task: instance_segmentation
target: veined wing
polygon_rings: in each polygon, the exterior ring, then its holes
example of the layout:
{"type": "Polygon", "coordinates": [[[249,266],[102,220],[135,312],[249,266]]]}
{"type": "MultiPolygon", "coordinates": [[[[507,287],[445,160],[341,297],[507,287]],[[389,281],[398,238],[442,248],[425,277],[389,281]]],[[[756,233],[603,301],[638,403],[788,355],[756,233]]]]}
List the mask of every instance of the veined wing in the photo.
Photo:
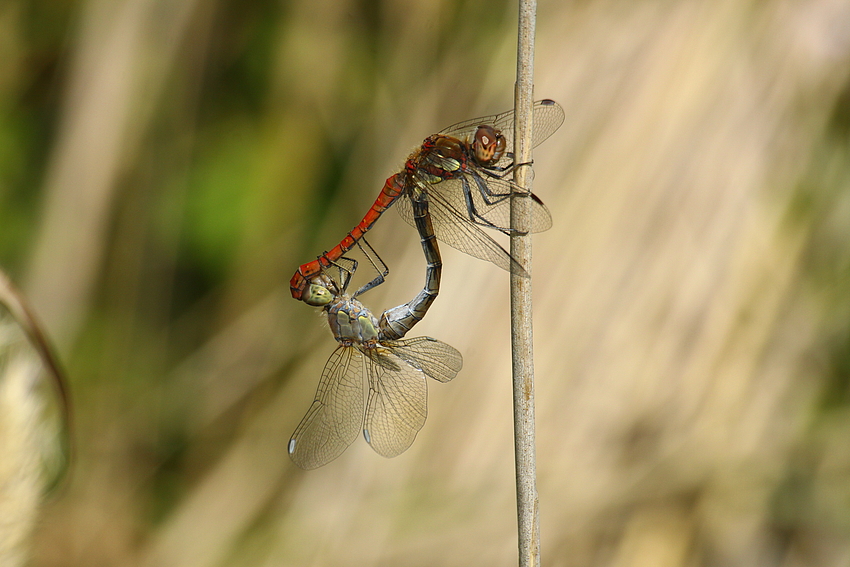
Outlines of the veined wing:
{"type": "Polygon", "coordinates": [[[413,442],[418,432],[424,425],[427,415],[427,388],[424,372],[409,365],[395,353],[395,349],[379,346],[367,351],[368,363],[369,394],[367,403],[363,433],[366,440],[377,453],[385,457],[394,457],[405,451],[413,442]]]}
{"type": "MultiPolygon", "coordinates": [[[[483,195],[473,186],[470,193],[475,211],[489,223],[501,230],[509,230],[510,224],[510,197],[490,197],[485,201],[483,195]]],[[[530,232],[537,233],[549,230],[552,225],[552,217],[548,208],[535,193],[531,193],[531,221],[530,232]]],[[[488,186],[493,190],[500,192],[504,189],[509,189],[509,184],[501,180],[486,180],[488,186]]],[[[439,191],[446,201],[458,200],[458,195],[454,192],[447,191],[445,193],[439,191]]],[[[467,178],[467,182],[471,185],[475,184],[482,177],[473,172],[467,178]]],[[[455,203],[456,209],[459,203],[455,203]]]]}
{"type": "Polygon", "coordinates": [[[441,382],[447,382],[453,379],[462,368],[462,356],[456,349],[438,340],[428,337],[383,341],[379,347],[369,352],[369,375],[370,389],[365,418],[364,436],[375,451],[386,457],[393,457],[405,451],[413,442],[418,432],[424,425],[427,415],[427,391],[426,376],[441,382]]]}
{"type": "MultiPolygon", "coordinates": [[[[507,143],[506,153],[513,153],[513,129],[514,113],[513,109],[502,113],[464,121],[453,125],[441,131],[440,134],[462,139],[475,132],[479,125],[490,125],[501,131],[507,143]]],[[[534,102],[533,107],[533,122],[532,147],[536,147],[554,133],[563,123],[565,116],[563,108],[557,102],[547,99],[534,102]]],[[[497,165],[503,166],[510,163],[511,159],[505,156],[497,165]]]]}
{"type": "Polygon", "coordinates": [[[325,365],[315,398],[313,403],[289,440],[288,451],[294,463],[302,469],[314,469],[331,461],[340,455],[356,438],[361,428],[364,414],[364,355],[356,346],[340,346],[332,354],[325,365]]]}
{"type": "MultiPolygon", "coordinates": [[[[459,185],[457,190],[434,192],[429,193],[429,209],[435,234],[438,240],[460,251],[472,256],[492,263],[505,270],[527,277],[529,272],[515,259],[499,244],[488,235],[477,225],[470,222],[465,204],[455,204],[459,192],[462,200],[462,190],[459,185]],[[448,200],[445,195],[452,195],[452,199],[448,200]]],[[[402,218],[409,224],[415,227],[412,206],[409,197],[406,195],[401,198],[396,206],[402,218]]],[[[458,180],[447,180],[437,184],[454,183],[458,180]]]]}
{"type": "MultiPolygon", "coordinates": [[[[510,230],[510,194],[512,187],[510,182],[503,179],[493,178],[480,174],[476,168],[470,168],[462,178],[449,179],[428,186],[428,195],[438,195],[444,201],[451,204],[454,209],[463,212],[467,220],[502,231],[510,230]],[[473,220],[470,216],[469,207],[470,203],[477,216],[473,220]],[[467,193],[471,203],[466,202],[467,193]],[[464,188],[465,183],[469,191],[464,188]]],[[[531,193],[531,232],[536,233],[543,232],[552,227],[552,217],[548,209],[537,196],[531,193]]]]}
{"type": "Polygon", "coordinates": [[[453,379],[462,368],[463,362],[461,353],[453,347],[434,338],[425,336],[406,339],[402,339],[394,341],[386,341],[382,344],[391,346],[395,355],[411,366],[420,370],[427,376],[433,379],[444,383],[453,379]]]}

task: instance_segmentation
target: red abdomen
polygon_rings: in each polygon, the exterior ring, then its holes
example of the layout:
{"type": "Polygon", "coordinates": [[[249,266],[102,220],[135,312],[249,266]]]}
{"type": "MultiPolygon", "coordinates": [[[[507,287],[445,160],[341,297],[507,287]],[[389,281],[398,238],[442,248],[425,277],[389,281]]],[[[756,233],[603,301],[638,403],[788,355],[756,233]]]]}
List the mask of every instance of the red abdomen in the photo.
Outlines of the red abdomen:
{"type": "Polygon", "coordinates": [[[404,174],[396,173],[387,179],[379,195],[359,224],[352,229],[333,249],[324,253],[315,260],[301,265],[290,280],[291,293],[293,298],[300,300],[310,280],[320,274],[322,270],[328,267],[356,245],[357,241],[363,237],[386,209],[391,206],[404,190],[404,174]]]}

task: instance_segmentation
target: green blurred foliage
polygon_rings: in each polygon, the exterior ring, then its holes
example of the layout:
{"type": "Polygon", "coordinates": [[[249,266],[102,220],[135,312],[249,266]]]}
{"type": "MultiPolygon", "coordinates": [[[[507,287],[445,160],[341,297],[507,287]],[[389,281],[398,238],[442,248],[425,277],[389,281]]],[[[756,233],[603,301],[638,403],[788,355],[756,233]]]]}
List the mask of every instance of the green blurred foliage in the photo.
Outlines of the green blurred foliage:
{"type": "Polygon", "coordinates": [[[55,132],[61,97],[61,81],[63,77],[69,26],[73,12],[74,2],[59,2],[50,4],[9,2],[0,7],[0,223],[4,228],[0,237],[0,256],[5,267],[13,273],[19,274],[30,250],[38,224],[39,188],[44,179],[45,169],[55,132]]]}

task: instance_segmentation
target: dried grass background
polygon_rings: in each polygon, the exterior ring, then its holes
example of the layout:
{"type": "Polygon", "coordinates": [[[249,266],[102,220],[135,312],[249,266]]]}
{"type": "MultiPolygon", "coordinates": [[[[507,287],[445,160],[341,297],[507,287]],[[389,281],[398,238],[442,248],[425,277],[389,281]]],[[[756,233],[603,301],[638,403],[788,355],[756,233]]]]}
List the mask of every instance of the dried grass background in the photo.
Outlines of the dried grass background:
{"type": "MultiPolygon", "coordinates": [[[[443,292],[414,334],[432,335],[464,352],[465,368],[452,384],[430,384],[429,420],[410,450],[392,461],[378,457],[360,440],[331,465],[306,474],[289,463],[285,444],[310,402],[333,341],[315,311],[289,298],[288,281],[296,266],[335,244],[362,216],[385,180],[425,136],[459,120],[503,110],[513,104],[515,7],[506,3],[405,1],[228,2],[211,0],[81,0],[63,3],[7,2],[0,6],[0,173],[4,181],[0,261],[19,277],[67,363],[75,400],[78,457],[68,489],[46,507],[34,532],[33,566],[512,565],[516,560],[507,289],[507,274],[444,247],[443,292]]],[[[535,91],[567,109],[566,125],[535,153],[535,190],[551,208],[556,226],[535,239],[535,279],[538,460],[544,566],[835,566],[850,563],[850,395],[848,134],[850,130],[850,4],[836,0],[649,0],[638,2],[597,0],[539,4],[535,91]]],[[[363,298],[376,312],[408,300],[423,284],[424,264],[415,233],[390,211],[369,240],[393,269],[389,282],[363,298]]]]}

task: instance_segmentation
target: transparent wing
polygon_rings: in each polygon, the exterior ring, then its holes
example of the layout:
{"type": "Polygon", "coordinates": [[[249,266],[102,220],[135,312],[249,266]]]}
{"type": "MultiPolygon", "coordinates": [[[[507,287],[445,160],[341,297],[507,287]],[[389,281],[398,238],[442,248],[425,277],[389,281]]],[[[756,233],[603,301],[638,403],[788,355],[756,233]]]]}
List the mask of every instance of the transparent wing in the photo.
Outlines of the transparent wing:
{"type": "Polygon", "coordinates": [[[453,347],[436,339],[426,336],[385,342],[385,344],[392,345],[394,354],[410,365],[424,372],[426,376],[444,383],[452,380],[462,368],[463,362],[461,353],[453,347]]]}
{"type": "MultiPolygon", "coordinates": [[[[441,131],[440,134],[463,139],[475,131],[479,125],[490,125],[501,131],[507,143],[506,153],[513,153],[513,131],[514,111],[510,110],[502,113],[464,121],[453,125],[441,131]]],[[[533,124],[532,147],[536,147],[554,133],[563,124],[565,116],[563,108],[554,101],[547,99],[538,101],[533,104],[533,124]]],[[[507,156],[500,161],[498,165],[504,165],[511,161],[507,156]]]]}
{"type": "Polygon", "coordinates": [[[291,458],[296,465],[304,469],[314,469],[331,461],[340,455],[356,438],[361,428],[364,414],[364,354],[355,346],[340,346],[334,352],[325,365],[316,395],[313,403],[291,437],[288,449],[291,458]]]}
{"type": "MultiPolygon", "coordinates": [[[[455,210],[463,212],[466,220],[493,229],[505,231],[510,228],[510,197],[512,186],[509,181],[482,175],[473,165],[465,171],[463,178],[448,179],[428,186],[428,195],[438,195],[445,203],[450,203],[455,210]]],[[[531,232],[537,233],[547,231],[552,225],[552,217],[548,209],[537,196],[531,193],[531,232]]]]}
{"type": "Polygon", "coordinates": [[[366,440],[377,453],[385,457],[394,457],[405,451],[413,442],[418,432],[424,425],[427,415],[427,388],[424,372],[409,365],[395,354],[395,349],[380,347],[368,351],[369,398],[367,404],[363,433],[366,440]]]}
{"type": "MultiPolygon", "coordinates": [[[[508,230],[510,226],[510,197],[490,198],[486,202],[480,191],[474,188],[470,191],[475,213],[481,216],[488,223],[498,230],[508,230]]],[[[552,219],[550,211],[536,195],[531,193],[531,223],[530,232],[535,233],[544,232],[552,227],[552,219]]],[[[488,185],[494,192],[510,187],[507,181],[486,179],[488,185]]],[[[439,192],[447,200],[456,199],[455,194],[439,192]]],[[[473,172],[470,177],[473,181],[477,178],[482,179],[478,174],[473,172]]]]}
{"type": "MultiPolygon", "coordinates": [[[[438,240],[460,251],[472,256],[492,263],[505,270],[527,277],[528,273],[520,263],[516,260],[499,244],[488,235],[477,225],[470,222],[462,194],[463,190],[459,180],[453,179],[440,182],[433,187],[449,183],[458,187],[429,194],[429,209],[435,234],[438,240]],[[459,193],[461,202],[457,202],[459,193]],[[447,199],[450,194],[451,200],[447,199]]],[[[400,215],[409,224],[415,228],[412,205],[408,196],[404,195],[396,205],[400,215]]]]}
{"type": "Polygon", "coordinates": [[[0,271],[0,415],[3,421],[0,425],[0,442],[5,447],[2,459],[20,475],[32,474],[40,477],[47,492],[59,484],[68,469],[72,454],[70,404],[65,377],[44,335],[21,295],[4,274],[0,271]]]}
{"type": "Polygon", "coordinates": [[[386,341],[369,354],[369,371],[370,389],[363,435],[375,451],[386,457],[392,457],[402,453],[412,444],[418,432],[424,424],[427,416],[427,387],[425,376],[441,382],[447,382],[453,379],[462,367],[462,356],[455,348],[428,336],[394,341],[386,341]]]}

